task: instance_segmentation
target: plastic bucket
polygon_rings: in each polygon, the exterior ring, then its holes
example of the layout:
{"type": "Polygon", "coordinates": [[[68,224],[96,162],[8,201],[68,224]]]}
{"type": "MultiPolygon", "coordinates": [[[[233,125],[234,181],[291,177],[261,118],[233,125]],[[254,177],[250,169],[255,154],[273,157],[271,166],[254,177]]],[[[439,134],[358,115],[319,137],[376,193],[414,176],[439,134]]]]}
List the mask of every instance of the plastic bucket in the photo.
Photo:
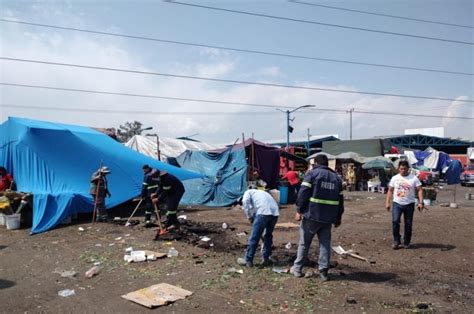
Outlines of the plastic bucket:
{"type": "Polygon", "coordinates": [[[5,216],[6,220],[6,225],[8,230],[13,230],[18,229],[20,228],[20,224],[21,214],[13,214],[11,215],[7,215],[5,216]]]}
{"type": "Polygon", "coordinates": [[[279,186],[280,196],[280,204],[284,205],[288,204],[288,193],[289,191],[288,186],[279,186]]]}
{"type": "Polygon", "coordinates": [[[432,200],[430,199],[424,199],[423,202],[425,206],[431,206],[432,204],[432,200]]]}
{"type": "Polygon", "coordinates": [[[4,214],[0,213],[0,224],[1,226],[5,226],[6,222],[6,219],[4,214]]]}

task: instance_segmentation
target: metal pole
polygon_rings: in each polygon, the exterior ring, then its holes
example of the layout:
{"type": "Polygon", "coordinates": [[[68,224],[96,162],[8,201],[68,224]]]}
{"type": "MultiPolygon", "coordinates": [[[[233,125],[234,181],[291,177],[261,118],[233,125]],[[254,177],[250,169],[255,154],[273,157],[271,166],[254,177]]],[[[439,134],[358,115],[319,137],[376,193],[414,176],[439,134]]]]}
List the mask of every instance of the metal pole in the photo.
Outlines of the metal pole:
{"type": "Polygon", "coordinates": [[[352,140],[352,114],[354,110],[354,108],[352,108],[348,111],[350,115],[350,140],[352,140]]]}
{"type": "Polygon", "coordinates": [[[160,148],[159,138],[158,134],[156,134],[157,144],[157,156],[159,161],[161,161],[161,157],[160,148]]]}
{"type": "Polygon", "coordinates": [[[286,111],[287,117],[287,128],[286,130],[287,134],[286,147],[286,151],[289,152],[289,138],[290,134],[289,130],[290,124],[289,125],[290,121],[290,111],[288,110],[286,111]]]}
{"type": "Polygon", "coordinates": [[[310,145],[310,130],[308,127],[307,132],[307,146],[308,158],[310,155],[311,150],[310,145]]]}

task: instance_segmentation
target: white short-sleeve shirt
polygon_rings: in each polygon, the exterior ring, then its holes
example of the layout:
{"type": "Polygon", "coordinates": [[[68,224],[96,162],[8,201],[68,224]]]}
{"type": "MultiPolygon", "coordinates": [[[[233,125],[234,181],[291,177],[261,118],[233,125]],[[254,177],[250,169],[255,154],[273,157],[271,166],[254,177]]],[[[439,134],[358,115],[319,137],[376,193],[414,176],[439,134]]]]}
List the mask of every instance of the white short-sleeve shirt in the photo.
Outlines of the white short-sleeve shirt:
{"type": "Polygon", "coordinates": [[[394,202],[395,202],[401,205],[407,205],[413,203],[415,203],[416,199],[416,188],[422,185],[420,181],[415,175],[411,174],[404,177],[397,173],[391,180],[388,186],[394,188],[394,202]]]}

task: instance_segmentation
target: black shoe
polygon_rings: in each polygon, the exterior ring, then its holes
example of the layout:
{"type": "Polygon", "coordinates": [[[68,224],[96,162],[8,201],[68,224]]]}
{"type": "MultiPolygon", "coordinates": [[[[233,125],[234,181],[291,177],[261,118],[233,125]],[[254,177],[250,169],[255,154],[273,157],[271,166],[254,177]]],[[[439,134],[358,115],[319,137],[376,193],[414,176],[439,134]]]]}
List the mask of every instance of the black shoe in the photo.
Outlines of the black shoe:
{"type": "Polygon", "coordinates": [[[411,249],[412,248],[411,244],[405,244],[403,245],[404,249],[411,249]]]}
{"type": "Polygon", "coordinates": [[[323,282],[329,281],[329,279],[328,270],[326,269],[322,269],[324,270],[320,270],[320,277],[323,282]]]}
{"type": "Polygon", "coordinates": [[[400,248],[400,243],[393,243],[392,245],[392,249],[397,250],[400,248]]]}
{"type": "Polygon", "coordinates": [[[264,259],[262,263],[259,265],[262,267],[269,267],[273,265],[274,263],[269,259],[264,259]]]}

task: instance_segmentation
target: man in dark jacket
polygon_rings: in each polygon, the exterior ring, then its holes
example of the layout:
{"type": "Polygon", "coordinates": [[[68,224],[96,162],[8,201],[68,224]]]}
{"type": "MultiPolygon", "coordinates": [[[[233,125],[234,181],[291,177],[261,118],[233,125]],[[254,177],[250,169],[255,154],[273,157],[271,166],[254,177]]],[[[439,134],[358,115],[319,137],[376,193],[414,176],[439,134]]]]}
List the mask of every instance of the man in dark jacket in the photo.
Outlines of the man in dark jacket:
{"type": "Polygon", "coordinates": [[[141,197],[145,203],[145,224],[150,226],[151,222],[151,216],[153,213],[151,195],[157,191],[159,178],[160,174],[160,171],[156,169],[152,169],[149,165],[144,165],[142,168],[144,173],[144,177],[142,187],[141,197]]]}
{"type": "Polygon", "coordinates": [[[344,209],[342,190],[342,181],[338,175],[333,170],[328,167],[328,158],[324,155],[318,155],[315,159],[315,168],[307,173],[301,185],[297,200],[297,212],[295,216],[296,220],[301,221],[300,228],[300,237],[297,256],[291,271],[296,277],[303,277],[302,269],[307,260],[309,249],[314,236],[318,234],[319,242],[319,266],[320,276],[323,281],[329,280],[328,271],[330,263],[331,245],[331,228],[333,223],[336,228],[341,224],[342,216],[344,209]]]}
{"type": "Polygon", "coordinates": [[[110,170],[104,166],[97,171],[93,173],[91,178],[90,193],[93,198],[97,212],[97,222],[107,222],[108,215],[106,209],[105,204],[105,200],[106,196],[111,197],[111,193],[109,192],[107,179],[106,175],[110,173],[110,170]]]}
{"type": "Polygon", "coordinates": [[[171,228],[175,228],[179,227],[179,223],[177,217],[177,212],[178,206],[183,195],[185,191],[185,189],[182,183],[179,179],[165,171],[159,171],[158,180],[155,181],[158,186],[155,191],[151,196],[153,202],[159,204],[163,204],[166,210],[167,221],[166,222],[166,228],[170,230],[171,228]]]}

